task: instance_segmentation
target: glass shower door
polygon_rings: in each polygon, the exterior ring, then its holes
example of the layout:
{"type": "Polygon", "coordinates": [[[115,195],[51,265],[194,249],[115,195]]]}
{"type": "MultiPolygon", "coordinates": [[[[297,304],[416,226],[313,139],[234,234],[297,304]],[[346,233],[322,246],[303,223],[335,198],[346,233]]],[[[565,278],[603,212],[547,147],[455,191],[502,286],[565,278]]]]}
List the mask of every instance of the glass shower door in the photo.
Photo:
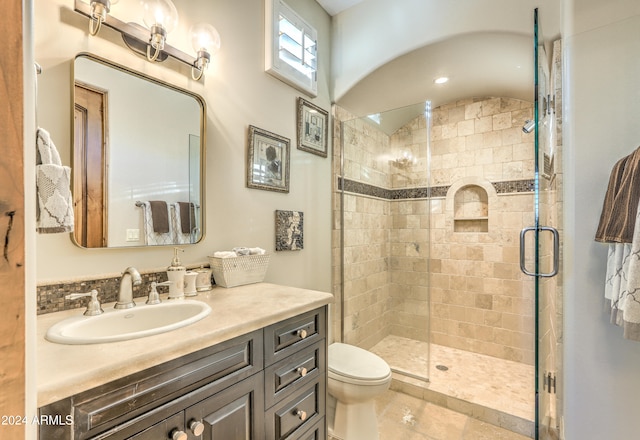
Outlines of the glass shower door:
{"type": "Polygon", "coordinates": [[[523,229],[521,233],[521,267],[524,273],[534,278],[535,336],[535,438],[543,440],[557,438],[557,384],[559,325],[559,277],[559,252],[560,236],[556,227],[559,223],[559,210],[561,206],[559,173],[554,168],[554,163],[559,163],[559,152],[555,145],[555,101],[549,63],[542,34],[537,8],[534,12],[534,82],[535,86],[534,113],[535,130],[534,147],[535,190],[534,201],[534,225],[523,229]]]}

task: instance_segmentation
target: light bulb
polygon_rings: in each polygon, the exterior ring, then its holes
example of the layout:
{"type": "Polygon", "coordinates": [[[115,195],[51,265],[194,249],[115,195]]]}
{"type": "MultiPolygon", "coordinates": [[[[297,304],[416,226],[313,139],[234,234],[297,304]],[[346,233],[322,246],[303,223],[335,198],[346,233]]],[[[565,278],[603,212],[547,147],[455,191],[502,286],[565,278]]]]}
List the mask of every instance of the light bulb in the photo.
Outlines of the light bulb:
{"type": "Polygon", "coordinates": [[[194,25],[190,28],[189,32],[193,48],[195,52],[204,51],[208,52],[210,55],[214,55],[220,48],[221,43],[220,36],[215,27],[207,23],[199,23],[194,25]]]}
{"type": "Polygon", "coordinates": [[[216,53],[219,49],[221,44],[219,34],[213,26],[207,23],[199,23],[192,26],[189,31],[193,48],[196,53],[196,59],[192,68],[192,79],[199,80],[202,76],[210,61],[212,55],[216,53]]]}
{"type": "Polygon", "coordinates": [[[144,11],[143,21],[147,28],[151,29],[156,26],[162,27],[167,33],[171,32],[177,25],[178,21],[178,13],[174,4],[169,0],[146,0],[142,2],[144,11]]]}

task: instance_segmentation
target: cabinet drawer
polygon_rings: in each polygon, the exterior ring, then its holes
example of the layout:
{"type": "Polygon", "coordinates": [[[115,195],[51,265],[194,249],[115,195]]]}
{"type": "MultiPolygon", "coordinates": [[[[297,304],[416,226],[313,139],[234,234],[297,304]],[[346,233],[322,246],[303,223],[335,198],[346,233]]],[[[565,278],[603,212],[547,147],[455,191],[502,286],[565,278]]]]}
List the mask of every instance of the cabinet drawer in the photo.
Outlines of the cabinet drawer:
{"type": "Polygon", "coordinates": [[[267,440],[285,440],[298,438],[300,434],[306,432],[309,427],[317,422],[324,417],[325,407],[325,389],[324,382],[318,382],[298,393],[267,410],[265,417],[266,437],[267,440]]]}
{"type": "Polygon", "coordinates": [[[304,347],[311,345],[321,339],[325,338],[326,330],[326,317],[325,308],[321,308],[278,323],[268,327],[265,330],[265,365],[270,365],[286,357],[304,347]]]}
{"type": "Polygon", "coordinates": [[[322,418],[313,426],[308,430],[296,436],[287,438],[286,440],[327,440],[325,418],[322,418]]]}
{"type": "Polygon", "coordinates": [[[313,382],[317,381],[319,376],[325,374],[326,370],[326,360],[325,341],[324,339],[308,347],[304,348],[298,352],[270,366],[265,369],[265,407],[270,407],[278,401],[313,382]]]}

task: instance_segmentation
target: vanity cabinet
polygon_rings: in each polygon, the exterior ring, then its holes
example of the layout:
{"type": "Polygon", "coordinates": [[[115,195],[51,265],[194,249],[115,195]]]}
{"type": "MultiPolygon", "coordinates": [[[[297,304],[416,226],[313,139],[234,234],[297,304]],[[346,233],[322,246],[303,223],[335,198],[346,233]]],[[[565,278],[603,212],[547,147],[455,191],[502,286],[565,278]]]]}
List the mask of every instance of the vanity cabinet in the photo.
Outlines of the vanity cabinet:
{"type": "Polygon", "coordinates": [[[326,346],[326,307],[315,310],[111,382],[40,408],[40,415],[51,418],[72,416],[73,424],[41,425],[38,437],[42,440],[310,440],[325,440],[326,346]]]}

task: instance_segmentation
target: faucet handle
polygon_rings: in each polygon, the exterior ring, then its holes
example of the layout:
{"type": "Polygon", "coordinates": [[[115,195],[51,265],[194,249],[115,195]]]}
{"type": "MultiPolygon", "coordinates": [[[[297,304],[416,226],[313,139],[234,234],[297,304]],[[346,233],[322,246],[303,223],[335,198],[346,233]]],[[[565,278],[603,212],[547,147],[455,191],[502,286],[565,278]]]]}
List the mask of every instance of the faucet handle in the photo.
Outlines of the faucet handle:
{"type": "Polygon", "coordinates": [[[87,309],[85,310],[84,315],[89,316],[94,316],[102,314],[104,312],[101,307],[99,300],[97,298],[98,292],[94,288],[91,292],[83,293],[70,294],[65,296],[65,299],[70,300],[74,300],[85,297],[91,297],[87,305],[87,309]]]}
{"type": "Polygon", "coordinates": [[[153,282],[152,281],[150,292],[147,299],[146,304],[150,305],[159,304],[161,303],[161,301],[158,293],[156,287],[159,283],[153,282]]]}

